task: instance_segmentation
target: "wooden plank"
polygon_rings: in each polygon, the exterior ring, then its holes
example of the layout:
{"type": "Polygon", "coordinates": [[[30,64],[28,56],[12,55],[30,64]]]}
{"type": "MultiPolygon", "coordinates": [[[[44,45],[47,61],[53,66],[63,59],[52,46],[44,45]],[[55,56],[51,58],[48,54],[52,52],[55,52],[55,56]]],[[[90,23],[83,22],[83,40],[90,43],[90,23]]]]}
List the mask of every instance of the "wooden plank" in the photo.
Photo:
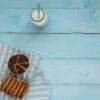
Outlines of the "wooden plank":
{"type": "Polygon", "coordinates": [[[8,34],[0,34],[0,41],[6,43],[10,44],[11,45],[18,46],[16,47],[22,48],[26,50],[33,51],[40,55],[43,58],[100,58],[100,34],[8,34]]]}
{"type": "Polygon", "coordinates": [[[61,85],[59,84],[68,85],[100,85],[100,59],[42,59],[40,62],[39,66],[43,71],[45,77],[48,81],[50,83],[53,85],[61,85]]]}
{"type": "MultiPolygon", "coordinates": [[[[100,8],[100,0],[42,0],[41,3],[42,3],[42,7],[45,8],[69,8],[74,9],[72,8],[80,9],[95,8],[100,8]]],[[[0,8],[31,8],[36,7],[36,0],[0,0],[0,8]]]]}
{"type": "Polygon", "coordinates": [[[9,9],[2,9],[4,10],[0,10],[0,32],[4,32],[10,33],[8,32],[15,33],[33,33],[50,33],[48,34],[57,33],[65,33],[63,34],[70,33],[100,33],[100,10],[84,9],[78,10],[74,9],[47,9],[48,14],[49,18],[49,20],[48,25],[44,28],[38,28],[34,27],[34,26],[31,21],[30,14],[31,10],[29,9],[13,9],[7,10],[9,9]]]}
{"type": "Polygon", "coordinates": [[[52,93],[51,99],[54,100],[100,100],[100,86],[52,86],[52,91],[51,95],[52,93]]]}

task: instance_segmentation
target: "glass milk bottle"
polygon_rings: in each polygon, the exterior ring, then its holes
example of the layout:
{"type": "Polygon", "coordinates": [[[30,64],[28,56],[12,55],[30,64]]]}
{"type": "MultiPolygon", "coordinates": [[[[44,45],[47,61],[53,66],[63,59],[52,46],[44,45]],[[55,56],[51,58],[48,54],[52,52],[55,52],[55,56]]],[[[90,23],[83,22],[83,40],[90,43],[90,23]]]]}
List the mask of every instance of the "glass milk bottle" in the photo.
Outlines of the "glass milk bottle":
{"type": "Polygon", "coordinates": [[[32,23],[36,26],[41,27],[45,26],[48,20],[47,14],[45,10],[41,9],[40,8],[39,17],[38,14],[38,9],[33,9],[31,13],[31,17],[32,23]]]}

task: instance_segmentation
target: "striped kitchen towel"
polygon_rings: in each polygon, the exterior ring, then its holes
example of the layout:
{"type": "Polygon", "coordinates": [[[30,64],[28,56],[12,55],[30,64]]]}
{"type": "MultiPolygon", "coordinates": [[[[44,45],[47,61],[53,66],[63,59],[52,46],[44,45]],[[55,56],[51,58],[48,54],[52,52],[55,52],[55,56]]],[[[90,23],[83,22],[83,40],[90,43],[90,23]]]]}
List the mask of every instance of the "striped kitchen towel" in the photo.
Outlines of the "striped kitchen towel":
{"type": "MultiPolygon", "coordinates": [[[[29,60],[30,64],[29,70],[24,73],[21,77],[24,79],[27,79],[30,83],[30,88],[28,92],[23,99],[24,100],[48,100],[50,96],[50,90],[49,86],[44,79],[42,74],[40,73],[38,68],[37,67],[38,62],[39,60],[39,56],[38,56],[34,54],[28,53],[19,49],[8,46],[0,43],[0,72],[3,76],[4,77],[8,75],[9,73],[8,69],[7,71],[8,66],[7,68],[7,63],[4,63],[8,61],[11,56],[18,54],[23,54],[27,56],[29,60]]],[[[1,92],[0,93],[0,100],[16,100],[16,99],[9,96],[1,92]]]]}

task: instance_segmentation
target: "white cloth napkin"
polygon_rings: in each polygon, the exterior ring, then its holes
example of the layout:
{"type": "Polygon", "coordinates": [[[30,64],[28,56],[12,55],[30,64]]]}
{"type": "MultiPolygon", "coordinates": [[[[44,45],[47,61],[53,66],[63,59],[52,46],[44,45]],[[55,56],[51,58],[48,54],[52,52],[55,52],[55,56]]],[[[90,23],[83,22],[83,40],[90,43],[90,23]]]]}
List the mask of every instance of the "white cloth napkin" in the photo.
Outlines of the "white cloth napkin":
{"type": "MultiPolygon", "coordinates": [[[[24,51],[20,50],[16,48],[10,47],[1,43],[0,44],[0,73],[4,76],[8,75],[7,74],[5,70],[7,69],[7,63],[3,63],[6,62],[7,62],[11,56],[18,54],[22,54],[26,55],[29,59],[30,65],[30,69],[32,70],[29,70],[22,75],[23,79],[27,79],[26,78],[29,80],[30,84],[30,88],[28,92],[23,99],[24,100],[48,100],[50,95],[50,90],[49,86],[44,79],[40,71],[38,70],[37,65],[39,60],[39,56],[35,54],[27,53],[24,51]],[[3,69],[4,71],[1,70],[3,69]],[[34,73],[36,74],[33,74],[34,73]]],[[[1,92],[0,93],[0,100],[16,100],[16,99],[9,96],[1,92]]]]}

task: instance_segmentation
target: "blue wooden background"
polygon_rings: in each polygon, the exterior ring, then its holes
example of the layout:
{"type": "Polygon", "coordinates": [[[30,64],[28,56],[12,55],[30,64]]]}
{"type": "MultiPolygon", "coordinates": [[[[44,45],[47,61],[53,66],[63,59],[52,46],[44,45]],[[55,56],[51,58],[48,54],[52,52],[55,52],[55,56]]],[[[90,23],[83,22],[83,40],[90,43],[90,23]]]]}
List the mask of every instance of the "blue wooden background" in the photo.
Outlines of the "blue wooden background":
{"type": "Polygon", "coordinates": [[[44,72],[45,77],[49,83],[50,84],[52,93],[51,100],[100,100],[100,0],[42,0],[42,7],[46,9],[49,17],[49,21],[47,26],[44,28],[39,29],[39,28],[34,27],[31,22],[30,15],[30,11],[34,8],[36,7],[36,0],[0,0],[0,42],[7,44],[12,45],[27,51],[34,52],[40,55],[41,56],[41,60],[39,64],[39,66],[44,72]]]}

